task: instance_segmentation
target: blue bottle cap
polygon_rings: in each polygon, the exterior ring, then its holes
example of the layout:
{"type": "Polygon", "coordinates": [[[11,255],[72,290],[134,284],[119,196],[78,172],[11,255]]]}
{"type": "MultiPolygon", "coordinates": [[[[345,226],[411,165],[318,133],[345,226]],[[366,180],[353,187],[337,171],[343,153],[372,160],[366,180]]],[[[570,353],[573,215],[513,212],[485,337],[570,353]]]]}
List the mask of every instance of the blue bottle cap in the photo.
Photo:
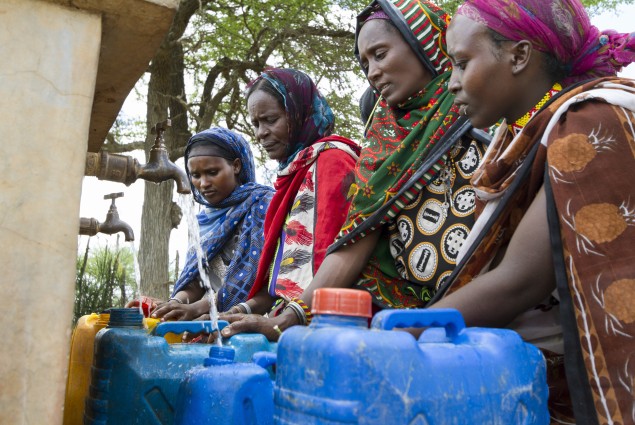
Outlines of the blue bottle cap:
{"type": "Polygon", "coordinates": [[[213,345],[210,350],[210,356],[204,361],[204,365],[207,366],[229,364],[234,362],[235,352],[234,348],[230,347],[223,346],[219,346],[213,345]]]}
{"type": "Polygon", "coordinates": [[[111,328],[114,327],[128,327],[143,328],[143,315],[139,313],[139,308],[111,308],[110,311],[110,316],[109,321],[107,327],[111,328]]]}

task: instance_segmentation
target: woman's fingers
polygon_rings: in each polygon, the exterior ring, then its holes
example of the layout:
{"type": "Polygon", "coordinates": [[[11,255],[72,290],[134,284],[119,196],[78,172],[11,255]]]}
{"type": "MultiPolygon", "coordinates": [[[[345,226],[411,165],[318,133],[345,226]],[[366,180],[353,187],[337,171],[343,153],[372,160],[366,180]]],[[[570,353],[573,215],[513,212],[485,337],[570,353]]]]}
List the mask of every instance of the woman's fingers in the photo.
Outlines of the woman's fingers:
{"type": "Polygon", "coordinates": [[[152,311],[151,316],[157,318],[161,318],[163,317],[177,308],[181,304],[166,302],[159,305],[152,311]]]}
{"type": "Polygon", "coordinates": [[[268,340],[273,341],[277,341],[280,334],[274,327],[276,323],[271,319],[260,315],[252,314],[250,315],[240,314],[226,316],[226,319],[231,323],[221,331],[222,338],[227,338],[240,333],[259,333],[267,337],[268,340]]]}
{"type": "Polygon", "coordinates": [[[138,299],[134,299],[125,304],[125,308],[131,308],[138,307],[139,305],[139,301],[138,299]]]}
{"type": "Polygon", "coordinates": [[[166,313],[163,317],[164,320],[177,320],[181,321],[186,320],[190,320],[189,315],[189,310],[187,305],[179,305],[174,306],[170,312],[166,313]]]}

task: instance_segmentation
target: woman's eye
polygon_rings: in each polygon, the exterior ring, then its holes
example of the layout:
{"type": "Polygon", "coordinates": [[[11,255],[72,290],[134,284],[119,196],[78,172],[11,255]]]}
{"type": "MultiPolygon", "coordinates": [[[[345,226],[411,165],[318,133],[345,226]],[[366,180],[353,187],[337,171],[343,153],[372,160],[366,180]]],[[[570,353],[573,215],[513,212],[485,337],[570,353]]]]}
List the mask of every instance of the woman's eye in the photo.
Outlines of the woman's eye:
{"type": "Polygon", "coordinates": [[[384,58],[386,55],[386,51],[382,50],[383,51],[378,51],[375,56],[376,56],[376,58],[380,60],[384,58]]]}
{"type": "Polygon", "coordinates": [[[271,117],[267,118],[266,122],[269,124],[274,124],[277,120],[279,118],[275,117],[271,117]]]}

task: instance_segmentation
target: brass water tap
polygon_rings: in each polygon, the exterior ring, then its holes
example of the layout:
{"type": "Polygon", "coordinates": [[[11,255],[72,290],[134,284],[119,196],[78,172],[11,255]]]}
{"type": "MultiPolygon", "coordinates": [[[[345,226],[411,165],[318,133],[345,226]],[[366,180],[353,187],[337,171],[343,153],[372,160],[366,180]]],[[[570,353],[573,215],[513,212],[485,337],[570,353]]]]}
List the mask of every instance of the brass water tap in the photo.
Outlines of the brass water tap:
{"type": "Polygon", "coordinates": [[[85,176],[95,176],[99,179],[123,183],[129,185],[140,178],[157,183],[170,179],[175,179],[178,193],[187,194],[191,193],[188,179],[184,171],[170,161],[163,139],[163,133],[170,125],[169,119],[155,125],[152,129],[152,134],[156,134],[155,142],[150,152],[150,161],[142,166],[136,159],[126,155],[114,154],[102,151],[98,153],[88,152],[86,157],[85,176]]]}
{"type": "Polygon", "coordinates": [[[140,178],[157,183],[171,178],[175,180],[177,187],[177,192],[185,194],[190,193],[189,182],[185,172],[178,167],[170,160],[163,141],[163,134],[167,128],[172,124],[169,119],[155,125],[152,129],[152,134],[156,134],[155,143],[150,152],[150,161],[141,167],[137,174],[140,178]]]}
{"type": "Polygon", "coordinates": [[[102,233],[111,235],[119,232],[123,232],[125,236],[125,241],[134,241],[134,234],[132,228],[126,223],[120,220],[118,212],[115,203],[115,199],[124,196],[122,192],[119,193],[112,193],[104,196],[104,199],[112,199],[112,202],[106,217],[106,220],[102,223],[93,218],[80,218],[80,223],[79,234],[84,235],[93,236],[98,233],[102,233]]]}

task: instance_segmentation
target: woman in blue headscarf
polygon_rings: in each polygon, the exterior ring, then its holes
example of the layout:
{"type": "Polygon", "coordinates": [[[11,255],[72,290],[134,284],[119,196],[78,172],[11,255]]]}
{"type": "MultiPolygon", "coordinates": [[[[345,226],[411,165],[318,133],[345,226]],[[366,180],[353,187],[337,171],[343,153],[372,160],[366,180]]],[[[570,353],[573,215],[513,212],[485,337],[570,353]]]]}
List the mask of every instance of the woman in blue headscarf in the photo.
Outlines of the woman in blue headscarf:
{"type": "MultiPolygon", "coordinates": [[[[203,263],[207,271],[211,287],[217,295],[217,307],[220,312],[226,311],[235,305],[246,300],[254,280],[264,239],[263,234],[264,217],[274,192],[272,188],[256,183],[253,157],[248,142],[239,135],[225,128],[215,127],[196,134],[189,139],[184,155],[185,167],[195,201],[206,207],[197,216],[200,229],[200,243],[204,256],[203,263]]],[[[204,295],[210,290],[202,281],[199,271],[196,250],[194,246],[189,249],[185,266],[174,287],[172,295],[168,302],[160,304],[152,313],[152,317],[175,320],[192,320],[210,311],[209,299],[204,295]]]]}

